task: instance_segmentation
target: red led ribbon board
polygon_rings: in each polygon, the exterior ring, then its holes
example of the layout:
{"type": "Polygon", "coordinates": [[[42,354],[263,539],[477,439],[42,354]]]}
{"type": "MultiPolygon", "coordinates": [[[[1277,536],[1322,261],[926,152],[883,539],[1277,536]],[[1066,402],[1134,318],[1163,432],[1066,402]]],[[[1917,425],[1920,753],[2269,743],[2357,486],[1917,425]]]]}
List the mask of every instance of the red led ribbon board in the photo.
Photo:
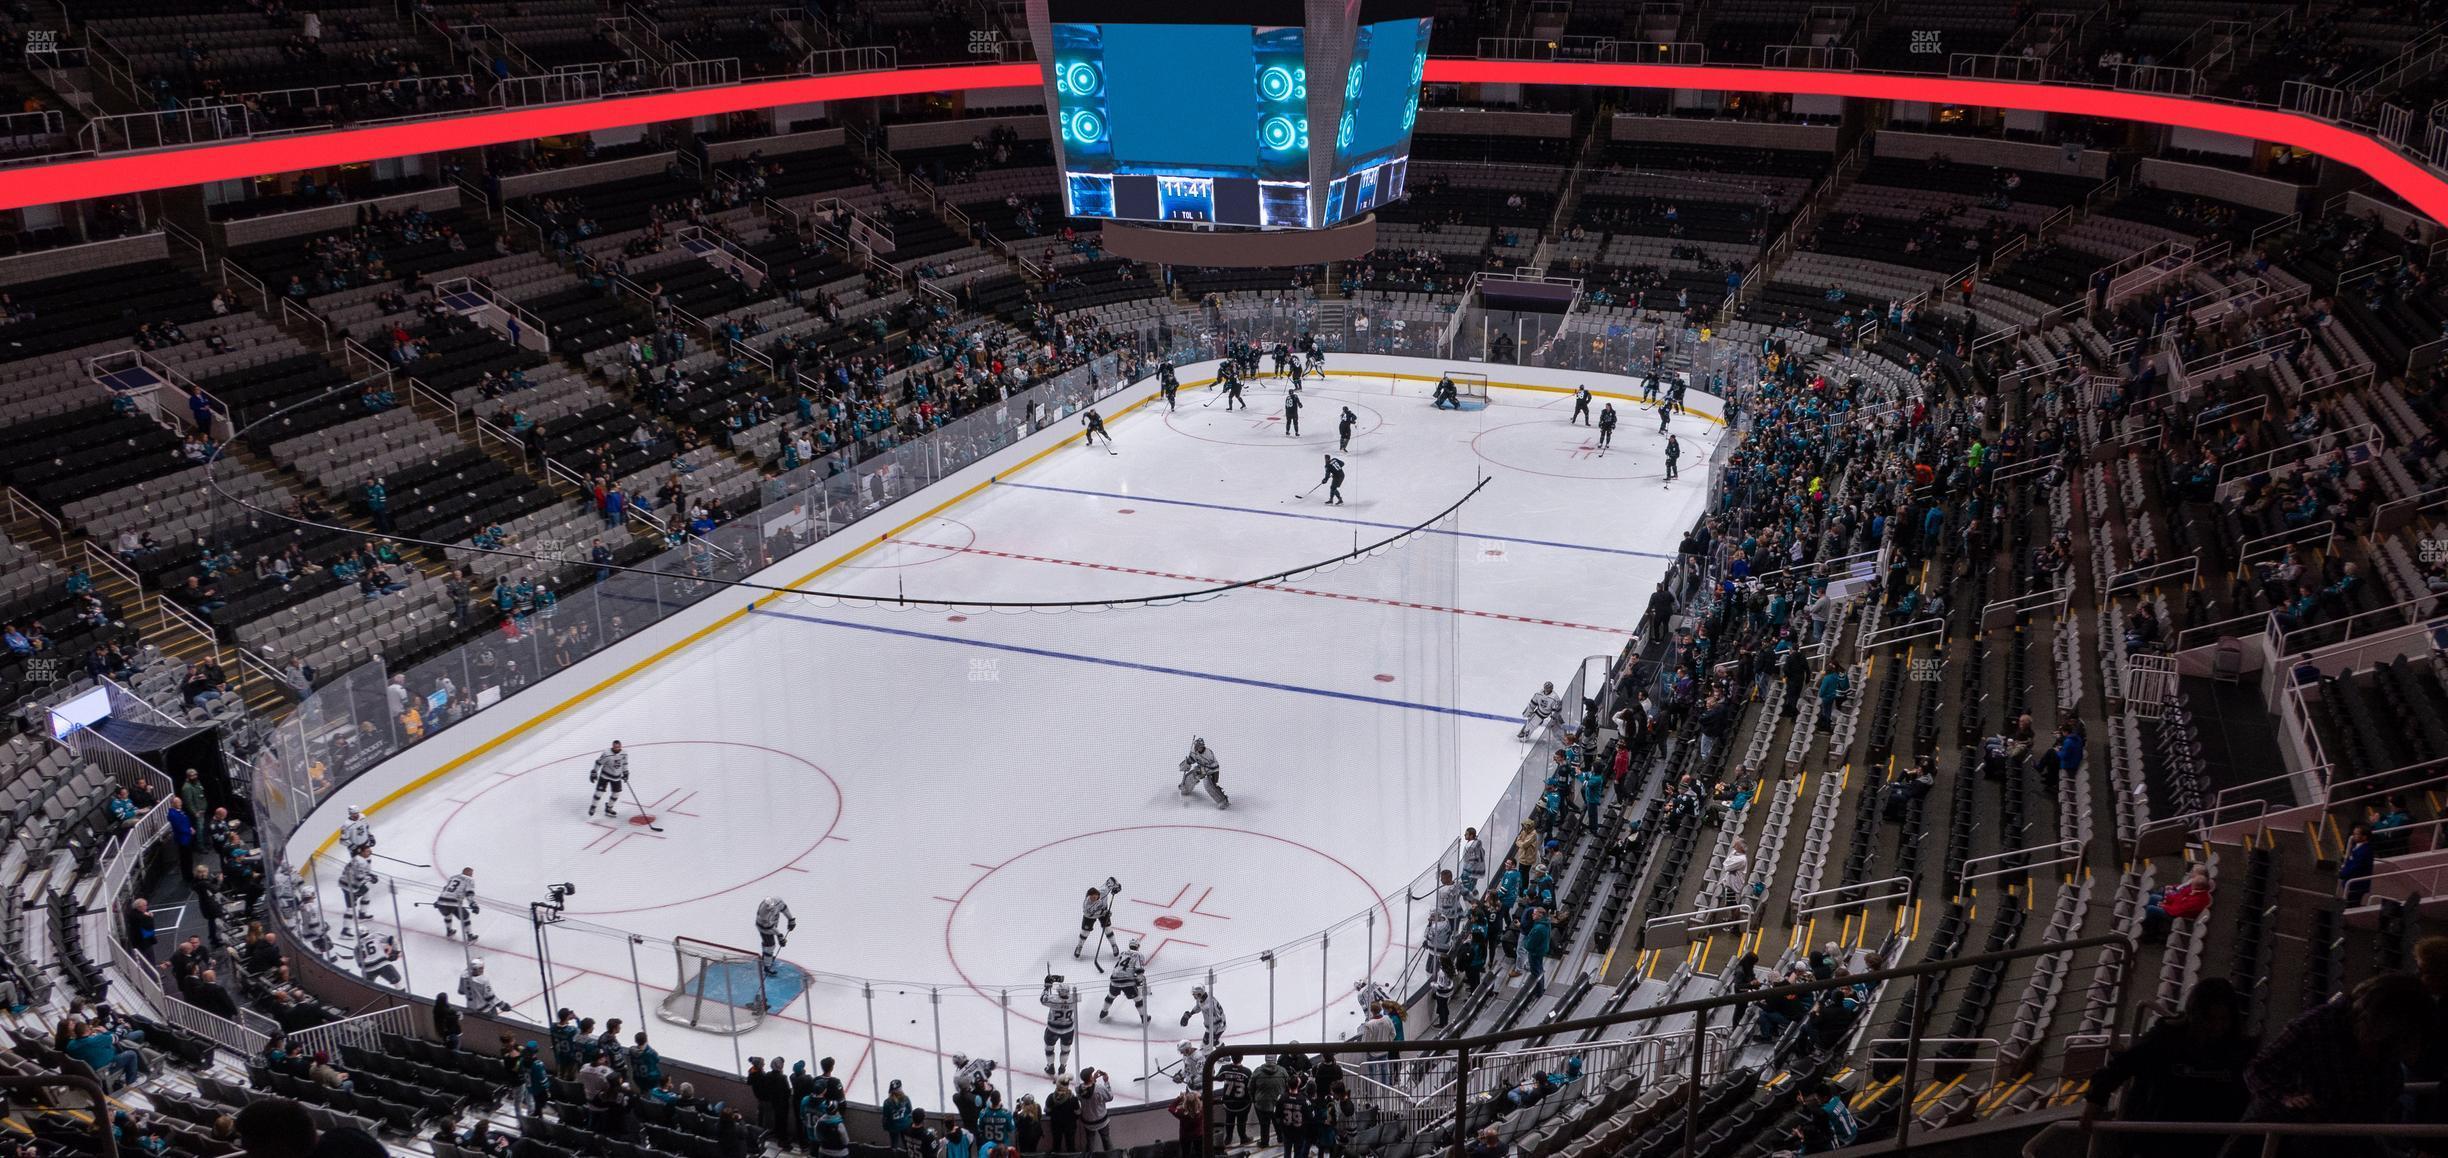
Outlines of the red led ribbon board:
{"type": "MultiPolygon", "coordinates": [[[[416,122],[0,169],[0,209],[117,195],[303,169],[787,105],[929,92],[1038,87],[1043,75],[1035,63],[944,66],[760,82],[535,108],[470,114],[416,122]]],[[[2072,86],[1881,74],[1724,67],[1430,58],[1425,83],[1480,83],[1789,93],[1962,105],[2067,114],[2190,127],[2305,149],[2360,170],[2433,219],[2448,223],[2448,183],[2376,138],[2305,115],[2207,100],[2072,86]]]]}

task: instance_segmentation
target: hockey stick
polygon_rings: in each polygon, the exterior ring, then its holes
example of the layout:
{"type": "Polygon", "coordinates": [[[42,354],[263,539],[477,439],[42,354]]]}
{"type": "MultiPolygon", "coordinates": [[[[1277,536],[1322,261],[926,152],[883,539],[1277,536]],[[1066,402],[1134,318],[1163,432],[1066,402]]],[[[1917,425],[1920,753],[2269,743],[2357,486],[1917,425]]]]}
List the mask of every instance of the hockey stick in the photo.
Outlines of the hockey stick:
{"type": "Polygon", "coordinates": [[[1103,950],[1110,939],[1110,935],[1097,938],[1097,943],[1092,953],[1091,959],[1092,965],[1100,975],[1104,975],[1107,971],[1101,962],[1103,950]]]}
{"type": "MultiPolygon", "coordinates": [[[[628,790],[640,816],[645,817],[649,815],[641,799],[636,792],[633,785],[624,782],[624,787],[628,790]]],[[[660,833],[664,831],[662,827],[653,823],[649,820],[645,826],[652,832],[660,833]]]]}
{"type": "Polygon", "coordinates": [[[430,869],[432,865],[423,863],[413,862],[376,852],[371,855],[411,867],[430,869]]]}
{"type": "Polygon", "coordinates": [[[1312,494],[1320,487],[1325,485],[1325,481],[1321,479],[1321,482],[1295,496],[1295,501],[1304,500],[1312,494]]]}

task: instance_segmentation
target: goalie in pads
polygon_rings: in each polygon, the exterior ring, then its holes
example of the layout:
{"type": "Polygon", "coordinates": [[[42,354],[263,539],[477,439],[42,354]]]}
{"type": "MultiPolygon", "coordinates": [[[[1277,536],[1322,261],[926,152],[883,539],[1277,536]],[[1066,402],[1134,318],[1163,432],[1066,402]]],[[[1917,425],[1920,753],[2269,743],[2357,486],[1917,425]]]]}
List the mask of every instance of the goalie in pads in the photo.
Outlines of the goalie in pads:
{"type": "Polygon", "coordinates": [[[786,903],[780,897],[767,897],[759,904],[756,915],[756,923],[760,939],[760,962],[765,975],[771,976],[780,973],[776,949],[787,946],[787,934],[796,931],[797,922],[786,903]]]}
{"type": "Polygon", "coordinates": [[[1179,768],[1182,774],[1179,786],[1180,795],[1188,799],[1203,782],[1209,796],[1220,809],[1229,807],[1231,801],[1220,785],[1220,762],[1202,738],[1194,736],[1193,747],[1180,763],[1179,768]]]}

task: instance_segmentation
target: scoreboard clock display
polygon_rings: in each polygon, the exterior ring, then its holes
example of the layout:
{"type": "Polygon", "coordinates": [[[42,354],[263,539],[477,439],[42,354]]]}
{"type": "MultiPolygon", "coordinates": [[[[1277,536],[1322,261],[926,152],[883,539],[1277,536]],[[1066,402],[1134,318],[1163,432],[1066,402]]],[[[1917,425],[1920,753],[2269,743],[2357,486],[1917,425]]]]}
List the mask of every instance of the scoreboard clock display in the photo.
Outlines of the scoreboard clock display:
{"type": "Polygon", "coordinates": [[[1430,29],[1423,0],[1228,0],[1195,4],[1161,4],[1138,0],[1038,0],[1029,7],[1045,69],[1066,210],[1072,217],[1207,226],[1301,229],[1328,226],[1399,197],[1430,29]]]}

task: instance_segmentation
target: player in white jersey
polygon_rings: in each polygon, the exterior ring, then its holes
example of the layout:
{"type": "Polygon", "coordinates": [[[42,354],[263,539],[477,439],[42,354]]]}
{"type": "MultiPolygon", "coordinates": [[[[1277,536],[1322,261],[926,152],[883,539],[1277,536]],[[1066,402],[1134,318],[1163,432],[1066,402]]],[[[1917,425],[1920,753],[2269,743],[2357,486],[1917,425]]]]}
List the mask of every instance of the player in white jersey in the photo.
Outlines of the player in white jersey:
{"type": "Polygon", "coordinates": [[[1451,870],[1439,870],[1439,884],[1434,893],[1435,902],[1433,912],[1459,924],[1468,908],[1468,899],[1461,887],[1455,880],[1451,870]]]}
{"type": "Polygon", "coordinates": [[[401,976],[394,964],[403,955],[394,938],[376,933],[370,926],[361,927],[357,935],[355,950],[356,961],[361,974],[365,979],[393,985],[401,985],[401,976]]]}
{"type": "Polygon", "coordinates": [[[1208,794],[1220,808],[1229,808],[1230,801],[1220,784],[1220,761],[1201,737],[1194,737],[1193,746],[1180,763],[1181,779],[1179,785],[1180,796],[1190,797],[1203,782],[1208,794]]]}
{"type": "Polygon", "coordinates": [[[370,850],[350,856],[339,877],[339,889],[342,895],[345,923],[359,923],[371,918],[370,893],[379,876],[372,867],[370,850]]]}
{"type": "Polygon", "coordinates": [[[1108,977],[1108,992],[1102,1003],[1099,1016],[1100,1021],[1106,1020],[1117,997],[1127,996],[1136,1006],[1144,1025],[1149,1019],[1145,978],[1146,961],[1140,951],[1141,943],[1139,938],[1133,937],[1119,955],[1108,977]]]}
{"type": "Polygon", "coordinates": [[[1079,959],[1089,937],[1101,928],[1106,946],[1116,945],[1111,925],[1111,905],[1118,899],[1119,887],[1117,879],[1109,876],[1101,887],[1092,887],[1087,890],[1083,902],[1083,913],[1078,937],[1073,954],[1075,959],[1079,959]]]}
{"type": "Polygon", "coordinates": [[[1191,1041],[1184,1040],[1177,1043],[1177,1056],[1173,1076],[1177,1083],[1191,1089],[1197,1088],[1202,1079],[1207,1051],[1191,1041]]]}
{"type": "Polygon", "coordinates": [[[317,953],[328,956],[334,948],[329,927],[313,893],[308,889],[301,875],[293,868],[283,867],[274,876],[273,893],[275,904],[281,912],[292,915],[298,932],[305,943],[317,953]]]}
{"type": "Polygon", "coordinates": [[[359,808],[353,806],[347,809],[347,818],[340,830],[340,840],[344,848],[353,855],[361,851],[370,853],[376,845],[376,839],[368,822],[359,808]]]}
{"type": "Polygon", "coordinates": [[[1076,990],[1057,975],[1048,975],[1040,1000],[1047,1010],[1044,1037],[1046,1056],[1045,1073],[1050,1077],[1067,1068],[1076,1038],[1078,1001],[1076,990]]]}
{"type": "Polygon", "coordinates": [[[617,807],[629,776],[628,758],[621,742],[615,740],[607,751],[599,755],[590,770],[590,777],[594,792],[588,815],[593,816],[600,807],[606,817],[617,817],[617,807]]]}
{"type": "Polygon", "coordinates": [[[1192,1008],[1181,1015],[1180,1024],[1186,1027],[1194,1014],[1202,1016],[1204,1033],[1203,1044],[1210,1048],[1220,1045],[1227,1027],[1224,1010],[1214,996],[1203,986],[1193,986],[1191,993],[1193,1001],[1192,1008]]]}
{"type": "Polygon", "coordinates": [[[780,973],[776,949],[787,946],[787,934],[796,930],[797,922],[786,903],[776,896],[766,898],[759,904],[756,914],[756,924],[760,940],[762,969],[767,976],[780,973]]]}
{"type": "Polygon", "coordinates": [[[1553,682],[1545,682],[1540,691],[1531,697],[1524,709],[1524,722],[1517,734],[1517,740],[1529,740],[1535,732],[1543,729],[1553,723],[1559,716],[1563,707],[1561,699],[1556,696],[1553,682]]]}
{"type": "Polygon", "coordinates": [[[455,935],[463,935],[465,941],[472,943],[478,939],[471,921],[480,911],[474,885],[472,868],[463,867],[458,874],[449,879],[433,904],[444,920],[446,939],[455,935]]]}
{"type": "Polygon", "coordinates": [[[1359,1007],[1365,1014],[1383,1004],[1396,1000],[1391,990],[1382,983],[1373,979],[1363,979],[1354,983],[1354,989],[1359,1007]]]}
{"type": "Polygon", "coordinates": [[[1462,843],[1460,858],[1460,884],[1465,894],[1476,893],[1478,883],[1486,879],[1488,866],[1486,849],[1480,839],[1475,827],[1466,828],[1462,843]]]}
{"type": "Polygon", "coordinates": [[[458,983],[458,991],[463,1000],[463,1007],[469,1012],[482,1016],[488,1016],[510,1009],[509,1004],[498,997],[490,981],[484,977],[485,959],[478,957],[470,960],[458,983]]]}
{"type": "Polygon", "coordinates": [[[990,1081],[996,1064],[991,1058],[978,1058],[973,1060],[963,1053],[956,1052],[951,1056],[955,1068],[954,1085],[957,1092],[974,1095],[990,1081]]]}

